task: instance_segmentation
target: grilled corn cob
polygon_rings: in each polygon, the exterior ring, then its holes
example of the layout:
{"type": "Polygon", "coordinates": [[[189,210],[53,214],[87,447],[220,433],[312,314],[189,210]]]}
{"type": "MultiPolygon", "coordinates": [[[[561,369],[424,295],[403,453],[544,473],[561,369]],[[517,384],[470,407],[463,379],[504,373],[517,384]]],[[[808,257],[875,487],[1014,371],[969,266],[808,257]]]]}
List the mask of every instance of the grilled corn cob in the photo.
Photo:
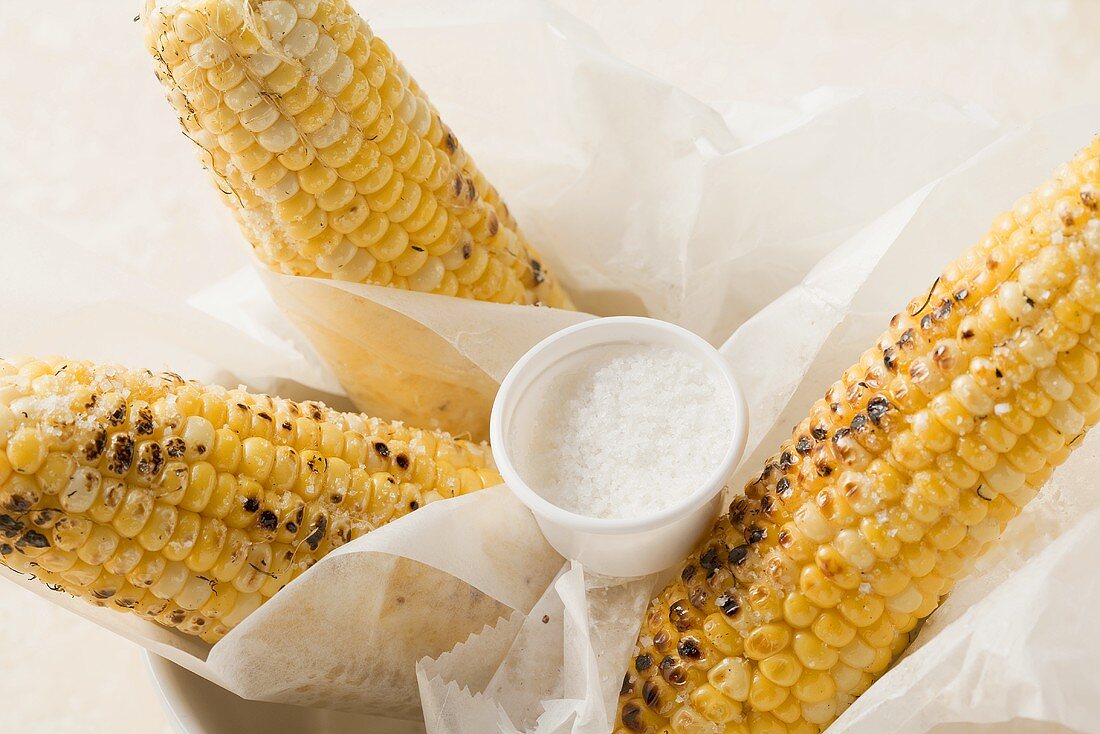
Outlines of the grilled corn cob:
{"type": "Polygon", "coordinates": [[[59,360],[0,362],[0,563],[98,605],[125,610],[213,643],[332,549],[432,501],[473,491],[500,482],[487,446],[333,410],[314,402],[301,403],[186,381],[176,375],[59,360]]]}
{"type": "Polygon", "coordinates": [[[829,390],[685,564],[679,576],[650,604],[620,699],[619,732],[809,734],[821,731],[882,674],[906,645],[917,622],[935,610],[952,585],[1030,499],[1100,416],[1098,361],[1100,339],[1100,144],[1098,140],[998,220],[980,243],[947,268],[933,286],[892,319],[889,330],[829,390]]]}
{"type": "Polygon", "coordinates": [[[374,37],[368,25],[342,0],[152,0],[147,10],[146,42],[156,61],[156,71],[185,128],[259,258],[273,269],[292,274],[328,277],[504,303],[573,307],[503,203],[417,85],[381,39],[374,37]]]}

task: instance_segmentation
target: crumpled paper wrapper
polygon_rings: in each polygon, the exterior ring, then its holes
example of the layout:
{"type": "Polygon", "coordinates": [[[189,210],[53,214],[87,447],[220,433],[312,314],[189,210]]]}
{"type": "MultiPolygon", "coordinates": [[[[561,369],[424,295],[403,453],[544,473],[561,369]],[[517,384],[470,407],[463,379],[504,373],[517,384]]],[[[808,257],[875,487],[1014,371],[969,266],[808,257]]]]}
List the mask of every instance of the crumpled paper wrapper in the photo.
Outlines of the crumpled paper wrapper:
{"type": "MultiPolygon", "coordinates": [[[[459,21],[437,0],[391,6],[375,23],[457,130],[584,310],[598,314],[647,314],[679,323],[722,345],[748,395],[753,429],[741,476],[751,475],[818,394],[855,358],[910,295],[924,291],[945,263],[978,238],[993,217],[1086,143],[1100,119],[1098,107],[1062,111],[1026,128],[944,99],[828,88],[785,102],[708,104],[611,57],[589,30],[545,1],[464,3],[459,21]]],[[[503,486],[422,509],[333,553],[213,648],[130,617],[89,607],[22,578],[17,582],[245,697],[425,719],[429,732],[606,733],[614,722],[617,693],[645,604],[661,580],[614,581],[592,577],[548,548],[529,514],[503,486]]],[[[484,421],[487,401],[512,362],[536,341],[586,315],[447,300],[383,289],[275,276],[245,269],[211,283],[199,263],[188,287],[159,288],[142,272],[155,242],[120,243],[108,260],[19,211],[0,213],[9,242],[0,297],[5,351],[111,359],[298,398],[319,397],[340,408],[380,398],[369,381],[390,379],[370,363],[381,356],[419,386],[420,403],[401,398],[377,410],[436,412],[454,385],[460,421],[484,421]],[[291,323],[311,332],[312,346],[291,323]]],[[[831,732],[965,732],[1013,721],[1064,731],[1096,729],[1094,660],[1100,648],[1084,621],[1100,599],[1090,560],[1099,551],[1100,495],[1092,491],[1089,472],[1100,446],[1095,436],[1078,451],[976,571],[930,619],[913,649],[835,724],[831,732]]],[[[226,218],[226,247],[240,239],[226,218]]]]}

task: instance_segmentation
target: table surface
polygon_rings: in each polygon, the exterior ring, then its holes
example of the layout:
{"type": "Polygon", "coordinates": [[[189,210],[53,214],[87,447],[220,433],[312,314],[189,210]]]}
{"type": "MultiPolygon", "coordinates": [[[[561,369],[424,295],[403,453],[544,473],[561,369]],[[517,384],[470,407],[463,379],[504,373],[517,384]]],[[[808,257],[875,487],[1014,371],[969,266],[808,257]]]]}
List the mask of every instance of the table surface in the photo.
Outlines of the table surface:
{"type": "MultiPolygon", "coordinates": [[[[1074,103],[1082,90],[1100,89],[1100,57],[1094,53],[1094,33],[1100,5],[1086,2],[1019,2],[1015,4],[934,2],[918,6],[872,2],[762,5],[724,0],[644,0],[557,0],[558,4],[593,26],[612,52],[704,100],[777,100],[825,85],[899,88],[968,101],[997,116],[1025,121],[1074,103]]],[[[160,246],[191,246],[225,225],[197,165],[174,165],[192,177],[197,207],[191,208],[145,184],[140,160],[183,159],[191,155],[177,140],[132,21],[136,0],[106,0],[44,11],[33,3],[8,4],[0,30],[0,86],[5,102],[0,138],[6,142],[0,184],[8,203],[110,257],[112,242],[156,238],[160,246]]],[[[0,730],[66,733],[167,734],[171,731],[136,647],[10,584],[0,583],[0,730]]],[[[158,264],[153,253],[143,267],[167,286],[193,274],[173,271],[176,263],[158,264]]],[[[356,1],[363,12],[398,1],[356,1]]],[[[29,245],[8,241],[2,247],[29,245]]]]}

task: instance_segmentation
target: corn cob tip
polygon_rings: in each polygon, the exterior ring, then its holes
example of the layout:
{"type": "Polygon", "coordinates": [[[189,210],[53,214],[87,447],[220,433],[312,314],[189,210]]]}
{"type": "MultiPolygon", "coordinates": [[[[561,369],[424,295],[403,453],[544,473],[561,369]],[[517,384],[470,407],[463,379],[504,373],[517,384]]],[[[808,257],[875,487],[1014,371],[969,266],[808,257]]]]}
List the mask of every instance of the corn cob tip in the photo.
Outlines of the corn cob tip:
{"type": "Polygon", "coordinates": [[[146,41],[171,104],[258,257],[270,267],[285,273],[342,279],[496,302],[573,307],[543,259],[522,234],[507,207],[390,49],[343,0],[160,0],[147,9],[146,41]]]}

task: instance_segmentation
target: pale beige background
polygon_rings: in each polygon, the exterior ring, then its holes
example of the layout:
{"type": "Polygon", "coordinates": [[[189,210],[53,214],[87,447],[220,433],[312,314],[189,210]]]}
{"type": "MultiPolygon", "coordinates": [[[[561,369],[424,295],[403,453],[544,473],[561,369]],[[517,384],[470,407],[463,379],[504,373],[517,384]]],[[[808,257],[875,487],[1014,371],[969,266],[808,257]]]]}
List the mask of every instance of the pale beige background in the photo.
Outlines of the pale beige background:
{"type": "MultiPolygon", "coordinates": [[[[1063,1],[897,4],[877,2],[765,4],[719,0],[556,0],[587,23],[625,60],[679,85],[702,99],[776,101],[826,85],[901,88],[934,96],[945,93],[1002,117],[1027,120],[1085,100],[1100,87],[1100,55],[1094,53],[1100,3],[1063,1]],[[1010,43],[990,44],[991,32],[1010,43]]],[[[188,279],[221,277],[245,260],[244,249],[228,251],[218,243],[226,222],[161,98],[132,20],[139,3],[132,0],[69,0],[48,4],[4,0],[0,5],[0,181],[4,203],[111,258],[118,243],[150,242],[142,261],[120,263],[168,289],[180,289],[188,279]],[[182,250],[189,254],[185,265],[161,253],[182,250]],[[157,185],[167,174],[175,178],[171,188],[157,185]]],[[[160,734],[169,732],[137,649],[11,585],[0,583],[0,730],[63,734],[81,732],[160,734]]],[[[428,90],[446,83],[447,70],[417,68],[415,49],[396,48],[428,90]]],[[[397,0],[356,0],[364,15],[382,17],[397,0]]],[[[459,129],[470,148],[491,159],[491,144],[474,130],[459,129]]],[[[0,233],[0,248],[34,247],[34,243],[6,241],[0,233]]]]}

